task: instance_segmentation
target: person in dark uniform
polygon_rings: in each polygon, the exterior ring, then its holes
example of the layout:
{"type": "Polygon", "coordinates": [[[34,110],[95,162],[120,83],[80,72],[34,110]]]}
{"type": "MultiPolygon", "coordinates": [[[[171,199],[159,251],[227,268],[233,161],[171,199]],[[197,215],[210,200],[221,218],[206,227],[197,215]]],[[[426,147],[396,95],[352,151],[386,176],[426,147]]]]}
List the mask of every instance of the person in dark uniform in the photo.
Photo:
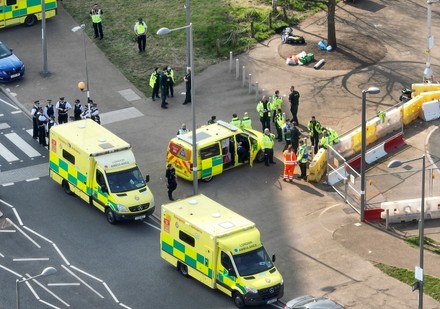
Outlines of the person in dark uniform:
{"type": "Polygon", "coordinates": [[[75,100],[74,109],[74,120],[81,120],[81,115],[84,111],[84,109],[79,99],[77,99],[75,100]]]}
{"type": "Polygon", "coordinates": [[[166,73],[168,78],[167,80],[168,90],[167,95],[171,97],[174,97],[174,87],[173,89],[174,83],[174,70],[169,66],[168,65],[166,73]]]}
{"type": "Polygon", "coordinates": [[[37,139],[38,137],[38,121],[37,116],[39,109],[39,100],[35,100],[37,101],[34,101],[34,105],[31,110],[31,114],[33,123],[33,139],[37,139]]]}
{"type": "Polygon", "coordinates": [[[60,97],[60,100],[57,102],[56,107],[56,108],[58,112],[58,123],[60,124],[67,123],[68,121],[68,111],[72,108],[69,102],[68,102],[63,99],[65,99],[64,97],[60,97]]]}
{"type": "Polygon", "coordinates": [[[172,196],[173,191],[177,188],[177,182],[176,178],[175,171],[174,167],[170,164],[168,164],[167,167],[166,174],[167,182],[168,194],[169,200],[174,201],[173,197],[172,196]]]}
{"type": "Polygon", "coordinates": [[[160,98],[159,95],[160,76],[160,73],[158,72],[159,68],[157,66],[154,71],[151,75],[149,84],[152,89],[152,99],[154,102],[156,98],[160,98]]]}
{"type": "Polygon", "coordinates": [[[46,124],[48,121],[48,120],[44,114],[43,111],[44,110],[40,107],[38,112],[37,114],[38,132],[39,144],[45,147],[47,146],[46,139],[46,124]]]}
{"type": "Polygon", "coordinates": [[[52,101],[51,99],[47,99],[47,104],[44,109],[44,113],[49,120],[51,116],[55,116],[55,108],[52,103],[52,101]]]}
{"type": "Polygon", "coordinates": [[[168,108],[167,106],[168,102],[166,102],[168,85],[167,84],[167,78],[168,78],[166,74],[167,67],[164,67],[162,72],[160,72],[160,81],[161,97],[162,101],[161,106],[163,109],[167,109],[168,108]]]}
{"type": "Polygon", "coordinates": [[[290,106],[290,110],[292,114],[292,122],[295,121],[299,126],[299,122],[297,116],[299,104],[299,100],[300,96],[299,92],[294,89],[296,88],[292,85],[290,88],[291,93],[289,95],[290,106]]]}
{"type": "Polygon", "coordinates": [[[54,125],[58,125],[57,124],[55,120],[55,116],[51,116],[48,121],[47,126],[46,135],[49,139],[50,131],[51,127],[56,126],[54,125]]]}
{"type": "Polygon", "coordinates": [[[295,153],[298,151],[300,136],[301,138],[301,133],[297,127],[297,124],[294,120],[290,129],[290,135],[291,139],[292,149],[295,153]]]}
{"type": "Polygon", "coordinates": [[[91,100],[91,108],[90,113],[91,119],[98,123],[99,124],[101,124],[100,120],[99,111],[97,104],[91,100]]]}
{"type": "Polygon", "coordinates": [[[185,105],[189,103],[191,103],[191,71],[192,70],[188,69],[188,73],[185,75],[184,79],[186,86],[185,100],[183,103],[183,105],[185,105]]]}

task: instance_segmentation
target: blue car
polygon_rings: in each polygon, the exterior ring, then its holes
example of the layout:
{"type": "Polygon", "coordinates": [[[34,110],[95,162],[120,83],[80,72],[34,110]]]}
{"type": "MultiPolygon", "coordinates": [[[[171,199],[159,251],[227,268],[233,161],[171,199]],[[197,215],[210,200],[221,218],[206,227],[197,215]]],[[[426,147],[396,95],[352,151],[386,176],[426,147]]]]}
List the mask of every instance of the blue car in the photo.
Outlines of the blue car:
{"type": "Polygon", "coordinates": [[[25,66],[23,62],[19,58],[13,54],[12,50],[7,47],[4,43],[0,41],[0,82],[8,82],[13,81],[19,79],[24,75],[25,71],[25,66]]]}

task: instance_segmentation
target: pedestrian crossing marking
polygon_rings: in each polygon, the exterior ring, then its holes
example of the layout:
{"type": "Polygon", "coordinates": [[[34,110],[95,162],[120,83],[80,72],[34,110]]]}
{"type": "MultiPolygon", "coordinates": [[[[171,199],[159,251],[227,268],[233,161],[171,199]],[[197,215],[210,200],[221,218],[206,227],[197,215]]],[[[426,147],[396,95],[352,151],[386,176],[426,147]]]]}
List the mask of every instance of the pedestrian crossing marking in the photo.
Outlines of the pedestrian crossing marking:
{"type": "Polygon", "coordinates": [[[0,156],[2,156],[5,160],[9,162],[17,161],[20,159],[17,157],[2,144],[0,142],[0,156]]]}
{"type": "Polygon", "coordinates": [[[9,124],[5,123],[0,123],[0,129],[6,129],[10,128],[9,124]]]}
{"type": "Polygon", "coordinates": [[[5,134],[6,138],[7,138],[13,143],[29,157],[32,158],[37,157],[42,155],[37,151],[19,136],[18,134],[14,133],[8,133],[10,134],[5,134]]]}
{"type": "Polygon", "coordinates": [[[11,114],[15,114],[22,113],[21,109],[20,111],[15,111],[11,112],[11,114]]]}
{"type": "Polygon", "coordinates": [[[138,117],[144,116],[144,114],[134,107],[130,107],[130,108],[121,109],[105,113],[100,114],[101,122],[103,125],[121,121],[123,120],[127,120],[138,117]]]}

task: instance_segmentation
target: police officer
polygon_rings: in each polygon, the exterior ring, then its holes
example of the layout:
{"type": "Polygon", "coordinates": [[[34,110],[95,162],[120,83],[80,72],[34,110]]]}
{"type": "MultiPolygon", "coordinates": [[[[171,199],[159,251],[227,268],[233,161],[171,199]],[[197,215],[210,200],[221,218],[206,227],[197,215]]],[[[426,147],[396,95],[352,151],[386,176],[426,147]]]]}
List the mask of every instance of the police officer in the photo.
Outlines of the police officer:
{"type": "Polygon", "coordinates": [[[191,103],[191,71],[189,68],[188,71],[184,78],[185,84],[186,86],[185,101],[181,104],[185,105],[189,103],[191,103]]]}
{"type": "Polygon", "coordinates": [[[174,97],[174,88],[173,90],[174,82],[174,70],[169,66],[168,65],[166,73],[167,77],[167,86],[168,84],[167,95],[173,97],[174,97]]]}
{"type": "Polygon", "coordinates": [[[52,101],[51,99],[47,99],[47,103],[44,109],[44,113],[49,120],[51,116],[55,116],[55,109],[52,103],[52,101]]]}
{"type": "Polygon", "coordinates": [[[172,196],[173,191],[177,188],[177,181],[174,168],[170,163],[169,165],[168,163],[165,178],[166,176],[167,182],[168,194],[169,200],[174,201],[174,200],[172,196]]]}
{"type": "Polygon", "coordinates": [[[33,125],[33,139],[37,139],[39,134],[38,133],[38,120],[37,115],[39,111],[39,104],[40,104],[39,100],[35,100],[37,101],[34,101],[34,104],[31,110],[31,113],[33,125]]]}
{"type": "Polygon", "coordinates": [[[101,123],[100,121],[99,110],[96,103],[91,100],[90,118],[99,124],[101,123]]]}
{"type": "Polygon", "coordinates": [[[268,101],[266,96],[263,96],[262,98],[257,105],[257,112],[259,113],[261,124],[262,122],[262,127],[263,133],[266,128],[270,130],[270,105],[268,101]]]}
{"type": "Polygon", "coordinates": [[[46,127],[46,136],[49,137],[50,133],[50,131],[51,127],[56,126],[54,125],[58,125],[57,124],[55,120],[55,116],[51,116],[48,121],[46,127]]]}
{"type": "Polygon", "coordinates": [[[295,121],[292,122],[291,131],[291,138],[292,150],[296,152],[297,152],[299,145],[299,141],[301,136],[301,132],[299,130],[295,121]]]}
{"type": "Polygon", "coordinates": [[[89,113],[91,113],[87,105],[84,106],[84,111],[81,115],[81,119],[89,119],[91,118],[91,114],[89,113]]]}
{"type": "Polygon", "coordinates": [[[231,122],[230,120],[230,124],[236,126],[238,128],[240,128],[241,121],[240,120],[236,113],[234,113],[231,122]]]}
{"type": "Polygon", "coordinates": [[[79,99],[76,99],[75,102],[73,110],[74,112],[74,120],[79,120],[81,119],[81,115],[84,111],[84,109],[79,99]]]}
{"type": "Polygon", "coordinates": [[[290,110],[292,114],[292,121],[294,121],[298,124],[299,124],[297,116],[299,104],[299,100],[300,96],[299,92],[294,89],[296,88],[292,85],[290,88],[289,100],[290,102],[290,110]]]}
{"type": "Polygon", "coordinates": [[[269,163],[274,164],[276,164],[273,159],[273,151],[274,141],[275,135],[271,133],[269,129],[267,128],[263,130],[265,131],[264,132],[261,143],[264,154],[265,165],[269,167],[269,163]]]}
{"type": "Polygon", "coordinates": [[[146,44],[146,38],[147,26],[145,22],[143,21],[141,17],[139,17],[138,20],[134,26],[134,31],[137,36],[137,38],[139,53],[144,52],[145,52],[146,44]]]}
{"type": "Polygon", "coordinates": [[[307,146],[302,139],[299,142],[299,148],[297,154],[297,161],[300,167],[301,173],[301,175],[297,178],[307,180],[307,171],[308,151],[307,146]]]}
{"type": "Polygon", "coordinates": [[[287,149],[290,144],[291,146],[291,124],[290,119],[287,119],[282,129],[283,131],[283,135],[286,143],[284,148],[283,151],[287,149]]]}
{"type": "Polygon", "coordinates": [[[167,94],[167,88],[168,90],[167,81],[167,76],[165,73],[167,69],[167,67],[164,67],[162,71],[160,73],[160,80],[161,98],[161,106],[163,109],[167,109],[168,102],[166,102],[167,94]]]}
{"type": "Polygon", "coordinates": [[[271,99],[271,111],[273,114],[272,122],[274,122],[275,124],[275,120],[276,112],[280,109],[282,109],[282,105],[283,101],[279,94],[279,90],[276,90],[274,94],[271,99]]]}
{"type": "Polygon", "coordinates": [[[186,124],[184,122],[181,127],[177,132],[177,135],[185,134],[186,133],[191,131],[186,128],[186,124]]]}
{"type": "Polygon", "coordinates": [[[47,146],[46,139],[46,124],[48,121],[48,120],[44,114],[43,111],[44,110],[40,107],[37,114],[38,132],[39,144],[45,147],[47,146]]]}
{"type": "Polygon", "coordinates": [[[279,109],[276,111],[275,120],[275,124],[277,132],[277,138],[279,142],[282,142],[283,140],[283,135],[282,128],[284,127],[285,121],[285,117],[284,113],[282,113],[281,109],[279,109]]]}
{"type": "Polygon", "coordinates": [[[240,128],[243,129],[252,129],[252,121],[249,117],[247,112],[245,112],[243,118],[241,120],[240,128]]]}
{"type": "Polygon", "coordinates": [[[158,72],[159,68],[157,66],[152,74],[151,73],[149,84],[152,89],[152,100],[155,101],[155,98],[160,98],[159,95],[159,88],[160,82],[159,78],[160,74],[158,72]]]}
{"type": "Polygon", "coordinates": [[[72,107],[69,102],[68,102],[63,99],[65,99],[64,97],[60,97],[60,99],[56,104],[56,109],[58,112],[58,123],[60,124],[67,123],[68,121],[68,111],[73,108],[72,107]]]}
{"type": "Polygon", "coordinates": [[[311,120],[308,122],[307,127],[311,141],[312,148],[313,146],[314,148],[314,153],[315,155],[318,151],[319,141],[319,137],[322,132],[322,128],[321,123],[317,120],[316,120],[315,116],[312,116],[311,120]]]}
{"type": "Polygon", "coordinates": [[[216,123],[216,116],[215,115],[211,116],[211,117],[210,121],[209,119],[207,123],[208,125],[216,123]]]}
{"type": "Polygon", "coordinates": [[[102,21],[102,17],[103,13],[102,9],[97,5],[99,4],[93,4],[91,11],[90,9],[90,14],[92,21],[94,30],[95,38],[103,39],[104,35],[103,36],[102,21]]]}

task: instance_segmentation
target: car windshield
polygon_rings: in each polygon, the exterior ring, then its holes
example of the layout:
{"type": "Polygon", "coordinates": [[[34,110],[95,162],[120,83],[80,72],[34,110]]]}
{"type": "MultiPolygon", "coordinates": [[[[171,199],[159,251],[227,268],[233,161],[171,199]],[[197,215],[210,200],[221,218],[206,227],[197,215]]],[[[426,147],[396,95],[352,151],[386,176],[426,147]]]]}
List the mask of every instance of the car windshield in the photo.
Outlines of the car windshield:
{"type": "Polygon", "coordinates": [[[1,42],[0,43],[0,59],[3,58],[11,56],[12,54],[11,50],[5,45],[1,42]]]}
{"type": "Polygon", "coordinates": [[[241,276],[246,276],[263,272],[273,267],[273,264],[264,247],[260,247],[260,248],[252,251],[237,255],[234,255],[233,258],[238,271],[241,276]]]}
{"type": "Polygon", "coordinates": [[[110,189],[111,192],[115,193],[129,191],[133,190],[138,189],[145,186],[146,184],[138,167],[134,167],[134,168],[126,170],[111,173],[107,173],[107,178],[110,189]]]}

